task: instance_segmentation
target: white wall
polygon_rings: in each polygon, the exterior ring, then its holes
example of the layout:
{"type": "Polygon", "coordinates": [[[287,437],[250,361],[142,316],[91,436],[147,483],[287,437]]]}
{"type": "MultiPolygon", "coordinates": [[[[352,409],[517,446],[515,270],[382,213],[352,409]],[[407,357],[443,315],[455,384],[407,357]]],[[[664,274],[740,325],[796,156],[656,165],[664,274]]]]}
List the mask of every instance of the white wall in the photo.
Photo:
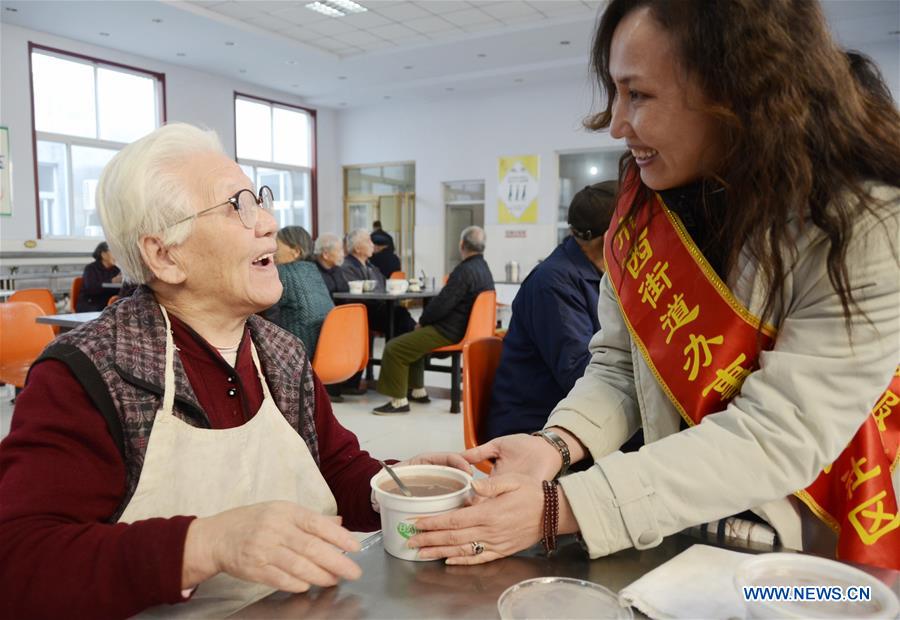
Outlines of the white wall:
{"type": "MultiPolygon", "coordinates": [[[[519,261],[521,278],[555,247],[558,192],[558,151],[611,147],[617,144],[607,133],[593,134],[583,129],[580,123],[591,107],[591,92],[586,72],[584,79],[461,95],[449,96],[439,100],[394,103],[339,112],[337,124],[340,165],[414,160],[416,166],[416,267],[438,277],[444,270],[444,213],[442,181],[481,179],[485,181],[485,226],[488,239],[486,257],[496,280],[504,279],[504,264],[510,260],[519,261]],[[498,225],[497,218],[498,157],[509,155],[539,155],[540,161],[538,225],[498,225]],[[526,231],[526,238],[505,238],[506,230],[526,231]]],[[[331,226],[340,231],[342,223],[339,213],[331,226]]]]}
{"type": "MultiPolygon", "coordinates": [[[[396,101],[377,106],[339,111],[337,117],[338,165],[332,195],[341,196],[340,166],[412,160],[416,165],[416,266],[433,276],[444,273],[444,212],[442,186],[443,181],[485,179],[485,225],[488,238],[486,257],[496,280],[505,279],[504,264],[511,260],[519,261],[521,278],[555,247],[558,192],[558,155],[559,151],[610,148],[622,145],[605,133],[588,133],[580,126],[583,118],[598,101],[592,101],[591,85],[586,75],[584,79],[485,92],[458,94],[441,99],[410,102],[396,101]],[[497,171],[499,155],[540,155],[539,223],[535,225],[497,225],[497,171]],[[503,237],[508,230],[527,230],[525,239],[503,237]]],[[[900,101],[900,43],[888,42],[859,50],[874,57],[897,101],[900,101]]],[[[337,210],[320,220],[320,230],[343,230],[341,210],[337,210]]]]}
{"type": "MultiPolygon", "coordinates": [[[[13,216],[0,218],[0,236],[3,251],[26,251],[23,241],[37,238],[31,114],[29,91],[28,60],[28,42],[129,65],[165,74],[167,120],[189,122],[216,130],[230,155],[234,155],[233,91],[236,91],[303,106],[303,100],[290,94],[261,88],[247,83],[193,70],[162,62],[2,23],[0,34],[0,125],[9,126],[11,144],[13,216]]],[[[340,176],[335,172],[334,111],[320,108],[317,112],[320,205],[339,204],[340,186],[333,180],[340,176]]],[[[49,240],[38,240],[36,251],[93,250],[97,240],[49,240]]]]}

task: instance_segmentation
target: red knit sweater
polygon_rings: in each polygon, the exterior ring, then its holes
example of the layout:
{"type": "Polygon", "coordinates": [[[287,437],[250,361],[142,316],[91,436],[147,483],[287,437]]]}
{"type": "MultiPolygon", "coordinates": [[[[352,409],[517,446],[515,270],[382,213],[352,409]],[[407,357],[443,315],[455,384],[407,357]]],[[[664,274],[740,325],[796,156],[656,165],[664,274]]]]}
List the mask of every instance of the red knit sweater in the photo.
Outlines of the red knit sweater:
{"type": "MultiPolygon", "coordinates": [[[[0,618],[125,618],[155,604],[181,602],[181,578],[184,540],[192,515],[150,519],[127,524],[107,524],[122,499],[125,486],[125,466],[101,415],[65,364],[51,359],[36,366],[16,402],[10,435],[0,444],[0,618]]],[[[196,396],[215,429],[237,427],[251,418],[260,406],[264,395],[250,355],[249,337],[245,337],[234,369],[179,320],[173,319],[174,340],[196,396]]],[[[369,479],[380,469],[378,463],[359,447],[358,439],[335,420],[325,389],[315,378],[316,417],[321,471],[335,497],[346,528],[365,532],[379,528],[379,518],[370,505],[369,479]]]]}

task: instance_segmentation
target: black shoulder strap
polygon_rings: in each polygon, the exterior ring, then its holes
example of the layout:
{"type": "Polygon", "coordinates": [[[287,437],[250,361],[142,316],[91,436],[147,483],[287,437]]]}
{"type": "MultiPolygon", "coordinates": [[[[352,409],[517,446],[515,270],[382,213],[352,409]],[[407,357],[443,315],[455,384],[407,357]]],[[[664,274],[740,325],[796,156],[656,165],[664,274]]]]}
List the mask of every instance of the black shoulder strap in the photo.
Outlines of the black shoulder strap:
{"type": "Polygon", "coordinates": [[[124,436],[115,405],[105,383],[96,367],[82,351],[73,345],[65,344],[51,344],[34,363],[33,366],[42,361],[52,359],[62,362],[70,369],[103,417],[114,442],[124,461],[125,459],[124,436]]]}

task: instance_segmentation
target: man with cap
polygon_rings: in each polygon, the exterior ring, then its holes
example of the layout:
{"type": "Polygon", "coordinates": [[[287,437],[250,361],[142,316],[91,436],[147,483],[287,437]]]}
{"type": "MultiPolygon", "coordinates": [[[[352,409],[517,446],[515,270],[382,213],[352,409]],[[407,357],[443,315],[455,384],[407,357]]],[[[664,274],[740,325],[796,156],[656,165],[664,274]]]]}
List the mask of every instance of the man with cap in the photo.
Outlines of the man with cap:
{"type": "Polygon", "coordinates": [[[401,270],[401,263],[399,258],[395,253],[394,242],[392,236],[379,228],[375,230],[371,233],[371,240],[374,245],[374,252],[370,259],[371,263],[376,266],[387,280],[394,272],[401,270]]]}
{"type": "Polygon", "coordinates": [[[614,212],[617,184],[614,180],[585,187],[575,195],[567,212],[571,234],[543,261],[526,278],[512,304],[512,317],[503,345],[500,363],[495,376],[490,411],[484,423],[483,441],[508,434],[537,431],[543,427],[551,411],[566,395],[583,373],[590,359],[588,344],[592,336],[600,329],[597,314],[600,281],[605,268],[603,257],[603,238],[614,212]]]}

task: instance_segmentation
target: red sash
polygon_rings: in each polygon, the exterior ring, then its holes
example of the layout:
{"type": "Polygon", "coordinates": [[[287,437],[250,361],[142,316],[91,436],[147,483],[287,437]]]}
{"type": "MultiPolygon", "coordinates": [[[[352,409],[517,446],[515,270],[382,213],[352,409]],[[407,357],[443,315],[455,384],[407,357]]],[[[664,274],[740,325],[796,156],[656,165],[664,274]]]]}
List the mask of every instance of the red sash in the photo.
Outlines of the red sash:
{"type": "MultiPolygon", "coordinates": [[[[758,351],[773,348],[776,329],[764,325],[739,302],[706,261],[677,218],[657,195],[632,218],[625,219],[639,187],[636,182],[633,190],[620,197],[613,221],[617,223],[606,235],[604,254],[607,270],[629,331],[656,380],[684,419],[691,426],[699,423],[705,415],[723,410],[729,401],[738,393],[744,380],[758,367],[758,351]]],[[[900,366],[889,387],[841,456],[806,489],[795,493],[821,519],[838,534],[837,556],[847,560],[900,569],[900,516],[890,474],[900,457],[900,366]]]]}

